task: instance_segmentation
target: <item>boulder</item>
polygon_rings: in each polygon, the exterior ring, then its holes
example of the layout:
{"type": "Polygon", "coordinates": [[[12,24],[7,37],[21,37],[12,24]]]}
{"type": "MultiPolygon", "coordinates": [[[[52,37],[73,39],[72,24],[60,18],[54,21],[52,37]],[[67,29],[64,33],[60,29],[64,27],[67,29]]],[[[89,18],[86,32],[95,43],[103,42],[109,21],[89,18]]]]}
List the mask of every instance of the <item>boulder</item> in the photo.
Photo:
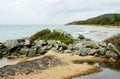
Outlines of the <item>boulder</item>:
{"type": "Polygon", "coordinates": [[[54,40],[47,40],[47,43],[51,45],[57,44],[56,43],[56,41],[54,40]]]}
{"type": "Polygon", "coordinates": [[[33,57],[36,56],[36,51],[30,49],[28,54],[25,56],[29,57],[33,57]]]}
{"type": "Polygon", "coordinates": [[[91,55],[95,55],[93,54],[98,53],[99,50],[97,49],[91,49],[89,53],[87,54],[91,55]]]}
{"type": "Polygon", "coordinates": [[[27,55],[29,52],[30,48],[24,47],[20,49],[19,53],[23,55],[27,55]]]}
{"type": "Polygon", "coordinates": [[[58,45],[63,48],[63,50],[67,49],[67,45],[65,43],[62,43],[58,45]]]}
{"type": "Polygon", "coordinates": [[[80,54],[81,56],[85,56],[89,54],[87,53],[89,53],[91,49],[89,48],[81,48],[83,49],[79,51],[82,52],[80,54]]]}
{"type": "Polygon", "coordinates": [[[100,47],[99,49],[99,53],[98,54],[103,56],[104,54],[105,56],[106,50],[107,52],[106,48],[104,48],[100,47]]]}
{"type": "Polygon", "coordinates": [[[47,48],[48,50],[52,48],[54,46],[52,45],[47,45],[47,48]]]}
{"type": "Polygon", "coordinates": [[[73,45],[74,47],[73,48],[77,50],[81,50],[81,49],[86,47],[81,43],[79,42],[73,45]]]}
{"type": "Polygon", "coordinates": [[[46,46],[47,44],[47,42],[43,40],[36,40],[34,41],[35,47],[37,47],[46,46]]]}
{"type": "Polygon", "coordinates": [[[107,47],[107,44],[104,42],[99,42],[99,45],[102,47],[107,47]]]}
{"type": "Polygon", "coordinates": [[[79,35],[78,38],[79,39],[85,39],[85,37],[81,34],[77,34],[79,35]]]}
{"type": "Polygon", "coordinates": [[[54,29],[52,30],[58,32],[62,35],[68,37],[73,38],[73,36],[65,31],[61,29],[54,29]]]}
{"type": "Polygon", "coordinates": [[[118,55],[120,56],[120,52],[112,43],[108,43],[108,49],[114,52],[118,55]]]}
{"type": "Polygon", "coordinates": [[[119,56],[115,53],[111,51],[107,51],[105,55],[107,57],[119,58],[117,57],[119,56]]]}
{"type": "Polygon", "coordinates": [[[84,41],[83,44],[84,45],[88,48],[92,48],[96,49],[100,46],[99,45],[97,42],[93,41],[84,41]]]}
{"type": "Polygon", "coordinates": [[[0,50],[6,48],[1,42],[0,44],[0,50]]]}
{"type": "Polygon", "coordinates": [[[25,44],[23,45],[30,45],[30,40],[29,39],[25,39],[25,44]]]}
{"type": "Polygon", "coordinates": [[[70,50],[73,50],[73,46],[74,45],[70,44],[66,47],[70,50]]]}
{"type": "Polygon", "coordinates": [[[5,47],[6,46],[10,51],[10,49],[15,48],[21,46],[25,45],[24,44],[24,42],[20,42],[19,40],[8,40],[3,43],[5,47]]]}

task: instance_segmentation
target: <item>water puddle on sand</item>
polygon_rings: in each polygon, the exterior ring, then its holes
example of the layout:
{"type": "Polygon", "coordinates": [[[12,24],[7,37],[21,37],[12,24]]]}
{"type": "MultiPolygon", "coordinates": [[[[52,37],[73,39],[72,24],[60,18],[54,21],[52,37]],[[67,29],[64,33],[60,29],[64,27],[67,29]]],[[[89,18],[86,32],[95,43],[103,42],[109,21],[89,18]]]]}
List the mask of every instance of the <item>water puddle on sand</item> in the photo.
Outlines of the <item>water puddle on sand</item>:
{"type": "Polygon", "coordinates": [[[6,58],[1,58],[0,61],[0,68],[7,65],[12,65],[16,64],[21,60],[10,60],[6,58]]]}
{"type": "Polygon", "coordinates": [[[118,61],[117,61],[113,63],[106,62],[102,63],[96,62],[80,62],[76,61],[75,63],[80,64],[87,64],[100,67],[102,71],[97,73],[92,74],[84,76],[72,78],[75,79],[120,79],[120,60],[118,61]]]}

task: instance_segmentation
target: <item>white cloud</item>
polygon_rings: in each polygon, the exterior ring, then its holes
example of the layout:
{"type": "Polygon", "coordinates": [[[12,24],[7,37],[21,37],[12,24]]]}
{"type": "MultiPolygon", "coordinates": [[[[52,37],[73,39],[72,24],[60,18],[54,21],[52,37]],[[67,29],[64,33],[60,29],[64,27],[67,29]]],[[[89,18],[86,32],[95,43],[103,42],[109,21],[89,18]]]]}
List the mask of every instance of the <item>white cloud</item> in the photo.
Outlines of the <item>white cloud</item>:
{"type": "Polygon", "coordinates": [[[118,0],[0,0],[0,24],[34,24],[58,24],[65,23],[76,20],[85,19],[90,17],[95,16],[106,13],[113,13],[120,12],[119,8],[120,6],[120,1],[118,0]]]}

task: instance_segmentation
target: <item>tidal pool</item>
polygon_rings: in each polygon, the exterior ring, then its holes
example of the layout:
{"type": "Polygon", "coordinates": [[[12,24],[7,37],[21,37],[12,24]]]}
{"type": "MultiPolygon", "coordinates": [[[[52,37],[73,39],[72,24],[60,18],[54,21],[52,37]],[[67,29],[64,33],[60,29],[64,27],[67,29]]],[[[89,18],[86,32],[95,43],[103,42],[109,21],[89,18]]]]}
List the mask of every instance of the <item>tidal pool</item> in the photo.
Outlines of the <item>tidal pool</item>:
{"type": "MultiPolygon", "coordinates": [[[[99,72],[92,74],[84,76],[72,78],[75,79],[120,79],[120,60],[117,61],[113,63],[105,62],[101,63],[97,62],[81,62],[78,64],[87,64],[97,66],[101,68],[101,72],[99,72]]],[[[77,61],[77,63],[78,63],[78,62],[77,61]]]]}

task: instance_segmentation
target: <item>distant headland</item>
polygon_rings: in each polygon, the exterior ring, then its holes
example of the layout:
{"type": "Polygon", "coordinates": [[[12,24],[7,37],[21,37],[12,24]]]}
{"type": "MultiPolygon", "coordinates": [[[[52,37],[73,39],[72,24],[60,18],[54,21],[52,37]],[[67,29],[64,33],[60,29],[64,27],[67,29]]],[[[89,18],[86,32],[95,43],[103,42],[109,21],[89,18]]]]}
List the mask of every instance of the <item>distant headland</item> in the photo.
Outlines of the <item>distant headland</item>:
{"type": "Polygon", "coordinates": [[[95,17],[87,19],[88,20],[75,21],[65,24],[67,25],[104,25],[115,26],[119,26],[120,28],[120,14],[116,13],[112,14],[105,14],[95,17]]]}

